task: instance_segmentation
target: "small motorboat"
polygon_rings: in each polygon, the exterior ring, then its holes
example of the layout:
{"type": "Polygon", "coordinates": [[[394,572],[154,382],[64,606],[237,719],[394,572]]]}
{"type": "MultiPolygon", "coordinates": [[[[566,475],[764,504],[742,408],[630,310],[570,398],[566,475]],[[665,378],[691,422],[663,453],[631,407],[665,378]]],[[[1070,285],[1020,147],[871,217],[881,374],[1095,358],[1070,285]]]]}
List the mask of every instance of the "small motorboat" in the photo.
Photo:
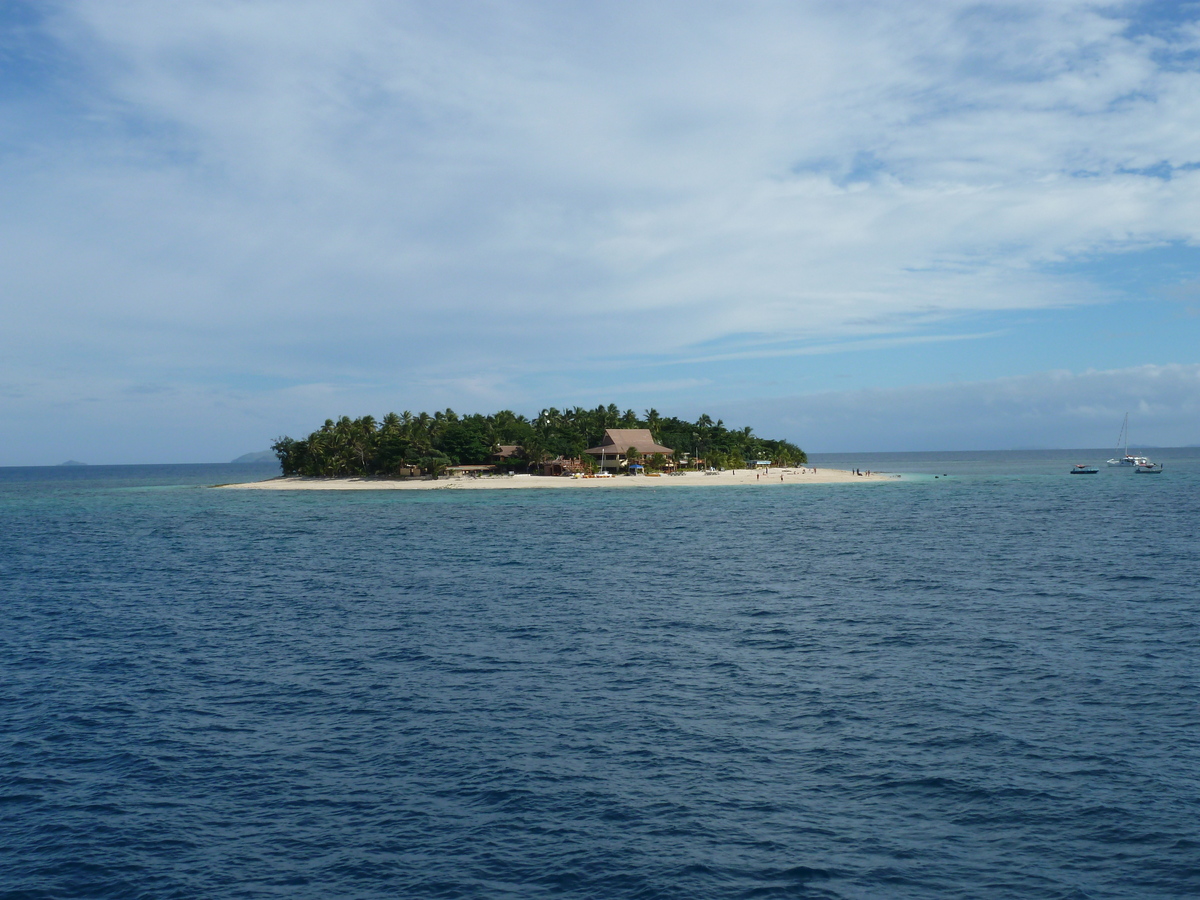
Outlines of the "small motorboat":
{"type": "Polygon", "coordinates": [[[1153,463],[1148,461],[1144,464],[1139,464],[1135,469],[1135,474],[1160,474],[1163,469],[1163,465],[1160,463],[1153,463]]]}
{"type": "Polygon", "coordinates": [[[1098,468],[1084,464],[1077,464],[1071,469],[1070,474],[1077,475],[1093,475],[1098,473],[1098,468]]]}

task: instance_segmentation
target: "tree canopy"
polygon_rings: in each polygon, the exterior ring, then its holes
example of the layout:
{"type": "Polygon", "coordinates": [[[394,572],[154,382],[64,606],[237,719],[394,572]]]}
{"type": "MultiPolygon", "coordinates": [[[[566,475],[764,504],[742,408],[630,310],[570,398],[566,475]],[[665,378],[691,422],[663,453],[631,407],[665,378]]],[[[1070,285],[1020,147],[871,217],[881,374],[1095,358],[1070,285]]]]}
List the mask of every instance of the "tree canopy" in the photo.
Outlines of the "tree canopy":
{"type": "MultiPolygon", "coordinates": [[[[642,416],[611,404],[594,408],[544,409],[531,419],[507,409],[490,415],[476,414],[460,416],[450,409],[433,413],[389,413],[378,421],[373,417],[327,419],[324,425],[303,439],[279,438],[272,446],[285,475],[340,477],[398,477],[422,472],[437,475],[450,465],[476,465],[492,463],[501,445],[517,446],[517,453],[498,464],[503,468],[533,468],[549,457],[581,458],[587,448],[599,445],[607,428],[648,428],[658,443],[673,448],[678,462],[685,456],[694,464],[699,460],[718,468],[744,468],[748,460],[767,459],[778,465],[798,465],[808,461],[803,449],[787,441],[758,438],[749,427],[733,431],[705,414],[693,422],[660,415],[656,409],[645,410],[642,416]]],[[[666,465],[656,455],[648,463],[652,468],[666,465]]]]}

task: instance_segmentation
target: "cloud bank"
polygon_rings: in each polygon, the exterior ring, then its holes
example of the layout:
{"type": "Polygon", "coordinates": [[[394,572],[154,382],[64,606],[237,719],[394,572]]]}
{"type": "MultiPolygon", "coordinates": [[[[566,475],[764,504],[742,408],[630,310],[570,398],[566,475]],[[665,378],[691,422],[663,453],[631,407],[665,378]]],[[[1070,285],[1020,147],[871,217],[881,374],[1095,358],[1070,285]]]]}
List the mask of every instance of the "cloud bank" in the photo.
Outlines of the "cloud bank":
{"type": "Polygon", "coordinates": [[[1125,412],[1130,414],[1132,441],[1139,446],[1183,446],[1200,444],[1200,364],[1159,366],[1149,365],[1129,369],[1079,373],[1056,371],[980,382],[818,393],[805,396],[730,404],[727,408],[730,420],[754,422],[760,434],[789,434],[812,452],[1090,448],[1114,446],[1125,412]]]}

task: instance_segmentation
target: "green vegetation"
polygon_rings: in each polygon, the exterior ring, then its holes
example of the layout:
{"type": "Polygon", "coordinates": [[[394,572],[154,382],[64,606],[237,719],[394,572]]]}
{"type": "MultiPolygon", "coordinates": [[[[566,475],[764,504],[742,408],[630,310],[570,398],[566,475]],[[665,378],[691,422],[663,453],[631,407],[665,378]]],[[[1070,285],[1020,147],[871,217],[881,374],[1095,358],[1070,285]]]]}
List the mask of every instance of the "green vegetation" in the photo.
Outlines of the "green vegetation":
{"type": "MultiPolygon", "coordinates": [[[[606,428],[648,428],[658,443],[675,449],[675,463],[681,467],[703,464],[719,468],[743,468],[748,460],[767,459],[778,465],[799,465],[808,461],[804,452],[791,442],[757,438],[749,427],[733,431],[704,414],[694,423],[662,415],[650,408],[640,419],[632,409],[622,413],[614,404],[589,410],[577,407],[562,411],[551,408],[530,419],[507,410],[490,415],[459,416],[450,409],[432,414],[390,413],[378,422],[373,417],[328,419],[322,427],[300,441],[282,436],[272,447],[286,475],[341,477],[401,477],[420,473],[438,475],[451,465],[497,464],[499,469],[536,470],[544,460],[560,457],[581,459],[591,464],[583,451],[600,443],[606,428]],[[518,447],[514,455],[496,462],[496,453],[502,445],[518,447]]],[[[643,461],[650,469],[663,468],[673,462],[659,453],[643,461]]]]}

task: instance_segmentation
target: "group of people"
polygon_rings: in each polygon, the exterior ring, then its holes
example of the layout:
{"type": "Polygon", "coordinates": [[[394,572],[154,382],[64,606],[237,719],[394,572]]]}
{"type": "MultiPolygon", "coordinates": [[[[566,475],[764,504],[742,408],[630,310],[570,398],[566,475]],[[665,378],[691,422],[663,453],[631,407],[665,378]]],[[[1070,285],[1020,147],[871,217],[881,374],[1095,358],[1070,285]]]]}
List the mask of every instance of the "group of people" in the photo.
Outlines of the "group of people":
{"type": "MultiPolygon", "coordinates": [[[[763,474],[770,475],[770,469],[768,468],[763,472],[756,472],[756,481],[760,481],[763,474]]],[[[808,474],[808,469],[801,467],[798,474],[808,474]]],[[[780,473],[780,479],[782,483],[784,480],[784,474],[780,473]]],[[[814,466],[811,471],[813,475],[816,473],[816,469],[814,466]]]]}

